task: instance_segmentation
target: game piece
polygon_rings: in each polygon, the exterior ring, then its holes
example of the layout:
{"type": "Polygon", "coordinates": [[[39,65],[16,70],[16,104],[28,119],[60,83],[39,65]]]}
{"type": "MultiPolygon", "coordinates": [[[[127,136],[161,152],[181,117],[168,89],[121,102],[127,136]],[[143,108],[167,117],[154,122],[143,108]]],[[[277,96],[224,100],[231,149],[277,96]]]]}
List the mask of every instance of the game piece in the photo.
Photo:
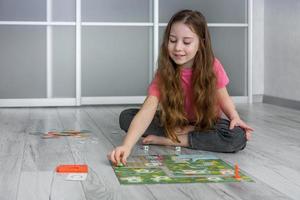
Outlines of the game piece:
{"type": "Polygon", "coordinates": [[[235,178],[237,179],[241,179],[240,175],[239,174],[239,167],[237,163],[236,162],[234,169],[235,167],[235,178]]]}
{"type": "Polygon", "coordinates": [[[124,164],[120,162],[117,166],[120,167],[124,167],[124,164]]]}
{"type": "Polygon", "coordinates": [[[144,151],[147,151],[145,152],[149,151],[149,146],[148,145],[144,145],[143,147],[144,151]]]}
{"type": "Polygon", "coordinates": [[[88,166],[85,164],[81,164],[83,165],[61,165],[57,166],[56,171],[58,173],[87,173],[88,171],[88,166]]]}
{"type": "Polygon", "coordinates": [[[176,146],[175,149],[176,152],[181,152],[181,147],[180,146],[176,146]]]}

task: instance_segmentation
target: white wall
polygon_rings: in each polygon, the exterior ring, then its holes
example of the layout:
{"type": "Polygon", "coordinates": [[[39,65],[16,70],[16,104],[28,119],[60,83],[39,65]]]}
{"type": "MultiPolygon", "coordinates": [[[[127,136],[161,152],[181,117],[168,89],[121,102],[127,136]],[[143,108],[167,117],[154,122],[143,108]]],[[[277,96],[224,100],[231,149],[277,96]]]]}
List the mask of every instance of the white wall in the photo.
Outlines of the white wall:
{"type": "MultiPolygon", "coordinates": [[[[253,86],[253,96],[257,95],[262,96],[264,93],[264,0],[254,0],[253,3],[253,86]]],[[[255,97],[254,100],[255,102],[255,97]]]]}
{"type": "Polygon", "coordinates": [[[299,90],[300,82],[300,0],[265,0],[264,11],[264,44],[265,50],[264,54],[265,56],[264,61],[265,69],[264,94],[270,96],[292,100],[300,101],[300,88],[299,90]]]}

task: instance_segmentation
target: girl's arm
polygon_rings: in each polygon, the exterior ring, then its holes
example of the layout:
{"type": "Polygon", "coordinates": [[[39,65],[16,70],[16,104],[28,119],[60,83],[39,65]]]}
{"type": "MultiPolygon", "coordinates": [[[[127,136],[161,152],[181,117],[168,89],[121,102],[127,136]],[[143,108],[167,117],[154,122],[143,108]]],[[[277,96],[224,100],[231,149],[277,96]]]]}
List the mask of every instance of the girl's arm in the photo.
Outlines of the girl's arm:
{"type": "Polygon", "coordinates": [[[221,109],[226,116],[231,120],[235,119],[235,118],[239,119],[240,118],[238,113],[237,112],[235,108],[235,106],[232,100],[227,91],[226,87],[218,89],[217,93],[217,97],[219,105],[220,105],[221,109]]]}
{"type": "Polygon", "coordinates": [[[217,98],[222,111],[223,111],[226,116],[230,119],[230,127],[228,128],[233,129],[235,125],[236,126],[239,126],[245,130],[247,139],[249,140],[251,136],[251,132],[254,130],[251,127],[241,120],[238,113],[235,108],[235,106],[232,100],[227,91],[226,87],[218,89],[217,94],[217,98]]]}
{"type": "Polygon", "coordinates": [[[142,106],[138,113],[135,116],[132,121],[130,125],[126,136],[123,142],[123,145],[132,148],[138,140],[143,134],[150,124],[156,112],[158,105],[158,98],[154,96],[148,96],[142,106]]]}
{"type": "Polygon", "coordinates": [[[157,97],[153,96],[148,96],[142,106],[138,113],[136,114],[131,123],[126,136],[124,140],[122,145],[117,147],[112,151],[108,157],[114,164],[120,164],[121,161],[124,164],[126,164],[126,160],[130,153],[132,148],[148,127],[153,119],[157,109],[159,101],[157,97]]]}

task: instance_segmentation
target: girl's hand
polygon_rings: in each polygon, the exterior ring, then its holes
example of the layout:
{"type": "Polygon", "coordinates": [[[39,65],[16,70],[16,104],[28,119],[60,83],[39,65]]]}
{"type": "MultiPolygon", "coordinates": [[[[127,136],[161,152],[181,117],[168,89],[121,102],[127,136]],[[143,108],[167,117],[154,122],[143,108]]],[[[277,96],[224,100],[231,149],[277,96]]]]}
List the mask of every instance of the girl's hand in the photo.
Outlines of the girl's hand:
{"type": "Polygon", "coordinates": [[[246,134],[246,139],[249,140],[251,139],[251,132],[252,132],[255,130],[252,128],[239,118],[234,118],[230,121],[230,125],[229,129],[233,129],[235,126],[239,126],[245,130],[246,134]]]}
{"type": "Polygon", "coordinates": [[[124,145],[116,147],[116,148],[107,156],[109,160],[110,160],[114,163],[112,164],[118,165],[122,163],[124,165],[126,165],[126,161],[128,156],[130,155],[131,149],[131,148],[124,145]]]}

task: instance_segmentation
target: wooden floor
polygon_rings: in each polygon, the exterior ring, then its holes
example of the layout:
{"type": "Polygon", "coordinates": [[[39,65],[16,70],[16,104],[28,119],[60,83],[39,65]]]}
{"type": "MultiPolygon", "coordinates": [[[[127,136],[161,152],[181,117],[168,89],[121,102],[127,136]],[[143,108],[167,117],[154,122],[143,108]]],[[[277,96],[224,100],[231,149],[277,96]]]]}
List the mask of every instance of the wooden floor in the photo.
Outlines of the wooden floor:
{"type": "MultiPolygon", "coordinates": [[[[236,105],[241,117],[255,129],[252,139],[244,150],[235,154],[229,154],[215,153],[218,157],[232,164],[238,162],[241,168],[256,181],[252,183],[211,183],[148,185],[126,186],[120,185],[106,157],[107,153],[114,147],[120,144],[125,133],[121,131],[118,125],[118,115],[125,106],[105,106],[73,108],[0,108],[0,200],[47,200],[51,199],[70,200],[81,199],[85,200],[114,199],[130,200],[135,199],[197,199],[210,200],[223,199],[261,200],[300,199],[300,111],[259,103],[251,105],[236,105]],[[86,180],[81,182],[66,181],[60,176],[55,175],[54,170],[57,165],[67,163],[87,163],[91,169],[86,180]],[[66,137],[55,139],[41,139],[40,136],[29,134],[35,131],[47,131],[53,129],[87,129],[93,132],[88,139],[66,137]]],[[[150,146],[150,154],[174,154],[174,147],[168,147],[150,146]]],[[[141,146],[137,145],[132,154],[142,154],[141,146]]],[[[187,154],[200,152],[183,148],[182,152],[187,154]]]]}

